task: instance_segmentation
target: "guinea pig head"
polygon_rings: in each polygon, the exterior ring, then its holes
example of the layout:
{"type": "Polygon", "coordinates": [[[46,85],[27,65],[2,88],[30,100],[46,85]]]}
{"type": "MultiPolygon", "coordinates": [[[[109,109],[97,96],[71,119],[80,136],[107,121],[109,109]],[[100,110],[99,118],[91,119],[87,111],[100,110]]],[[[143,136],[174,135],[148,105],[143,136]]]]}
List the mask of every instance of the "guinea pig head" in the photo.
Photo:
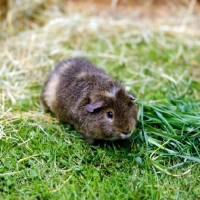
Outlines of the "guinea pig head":
{"type": "Polygon", "coordinates": [[[86,109],[91,118],[90,125],[88,126],[91,130],[89,132],[97,135],[99,139],[113,140],[116,139],[124,139],[130,137],[132,133],[135,128],[137,120],[137,107],[134,101],[134,97],[126,93],[125,89],[121,86],[119,87],[113,86],[107,91],[99,91],[95,94],[91,94],[90,101],[86,106],[86,109]]]}

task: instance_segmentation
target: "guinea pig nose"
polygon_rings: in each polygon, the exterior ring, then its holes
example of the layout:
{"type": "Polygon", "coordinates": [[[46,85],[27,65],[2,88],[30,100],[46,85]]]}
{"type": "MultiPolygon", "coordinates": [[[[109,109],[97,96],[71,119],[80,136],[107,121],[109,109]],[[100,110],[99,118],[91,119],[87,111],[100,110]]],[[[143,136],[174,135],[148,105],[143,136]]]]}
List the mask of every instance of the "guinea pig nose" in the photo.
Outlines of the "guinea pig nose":
{"type": "Polygon", "coordinates": [[[127,135],[131,133],[132,132],[122,132],[122,134],[127,135]]]}

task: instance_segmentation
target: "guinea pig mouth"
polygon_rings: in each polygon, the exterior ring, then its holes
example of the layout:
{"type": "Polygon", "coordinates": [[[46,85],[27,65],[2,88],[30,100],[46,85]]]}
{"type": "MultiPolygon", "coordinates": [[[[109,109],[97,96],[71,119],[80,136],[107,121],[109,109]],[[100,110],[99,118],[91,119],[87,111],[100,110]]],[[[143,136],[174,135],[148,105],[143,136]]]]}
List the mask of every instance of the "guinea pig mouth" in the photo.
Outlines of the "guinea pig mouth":
{"type": "Polygon", "coordinates": [[[132,131],[128,133],[121,132],[123,133],[121,133],[115,134],[111,136],[110,134],[109,137],[103,139],[109,140],[113,140],[112,141],[121,139],[125,139],[129,138],[132,134],[133,131],[132,131]]]}
{"type": "Polygon", "coordinates": [[[130,137],[132,135],[132,131],[129,133],[121,133],[120,135],[121,139],[125,139],[130,137]]]}

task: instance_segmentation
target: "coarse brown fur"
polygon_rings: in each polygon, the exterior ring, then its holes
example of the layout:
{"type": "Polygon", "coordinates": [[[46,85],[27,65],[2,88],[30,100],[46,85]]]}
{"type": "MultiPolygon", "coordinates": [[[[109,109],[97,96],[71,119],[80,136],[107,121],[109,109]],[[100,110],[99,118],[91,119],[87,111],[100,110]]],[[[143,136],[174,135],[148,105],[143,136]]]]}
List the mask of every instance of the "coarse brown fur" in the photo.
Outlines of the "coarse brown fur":
{"type": "Polygon", "coordinates": [[[132,96],[127,94],[123,86],[114,80],[102,70],[94,66],[91,62],[84,58],[80,57],[76,57],[65,60],[59,63],[50,75],[44,85],[41,96],[41,102],[44,110],[50,110],[57,115],[59,121],[65,123],[73,125],[83,139],[91,145],[96,139],[103,139],[107,140],[118,139],[124,139],[130,136],[136,125],[137,117],[137,108],[132,96]],[[110,111],[112,115],[110,118],[110,111]]]}

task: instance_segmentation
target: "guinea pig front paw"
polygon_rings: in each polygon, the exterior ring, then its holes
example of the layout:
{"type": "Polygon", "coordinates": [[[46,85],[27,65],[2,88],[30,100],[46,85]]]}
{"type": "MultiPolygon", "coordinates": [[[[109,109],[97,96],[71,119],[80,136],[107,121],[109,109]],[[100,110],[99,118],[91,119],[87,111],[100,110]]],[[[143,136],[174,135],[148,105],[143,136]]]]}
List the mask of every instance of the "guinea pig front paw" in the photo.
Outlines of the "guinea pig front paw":
{"type": "Polygon", "coordinates": [[[93,138],[85,137],[81,135],[80,134],[80,138],[84,140],[84,141],[90,145],[93,145],[95,143],[95,139],[93,138]]]}

